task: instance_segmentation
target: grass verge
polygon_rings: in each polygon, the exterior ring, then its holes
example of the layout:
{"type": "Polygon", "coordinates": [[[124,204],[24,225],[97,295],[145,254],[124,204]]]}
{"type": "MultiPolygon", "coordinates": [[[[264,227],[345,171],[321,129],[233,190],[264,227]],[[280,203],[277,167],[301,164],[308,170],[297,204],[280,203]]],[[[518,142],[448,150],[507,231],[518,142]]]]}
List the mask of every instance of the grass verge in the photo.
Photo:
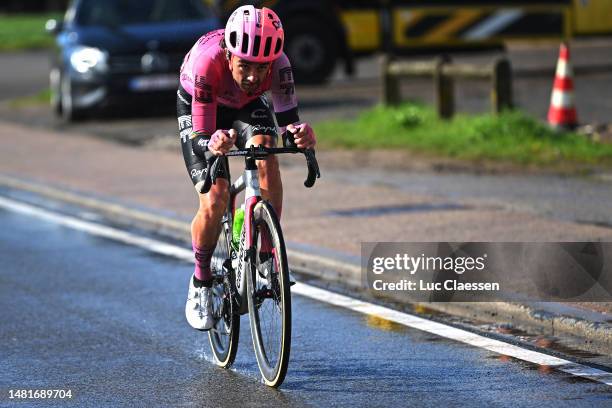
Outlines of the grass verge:
{"type": "Polygon", "coordinates": [[[471,115],[458,115],[450,121],[440,121],[433,109],[417,103],[407,103],[397,107],[378,106],[361,114],[356,120],[332,120],[318,123],[315,127],[320,145],[329,148],[372,149],[370,148],[401,149],[438,156],[471,161],[500,161],[514,164],[553,167],[561,165],[602,165],[612,168],[612,145],[593,142],[573,132],[557,133],[535,119],[519,111],[508,111],[496,116],[491,114],[471,115]]]}
{"type": "Polygon", "coordinates": [[[51,92],[50,88],[45,88],[47,89],[42,90],[36,94],[21,97],[10,100],[9,106],[13,108],[22,108],[30,106],[44,105],[48,105],[51,98],[51,92]]]}
{"type": "Polygon", "coordinates": [[[45,32],[45,24],[47,20],[52,18],[61,19],[61,14],[55,13],[47,13],[45,14],[0,14],[0,51],[14,51],[32,49],[39,49],[51,47],[54,41],[53,36],[45,32]]]}

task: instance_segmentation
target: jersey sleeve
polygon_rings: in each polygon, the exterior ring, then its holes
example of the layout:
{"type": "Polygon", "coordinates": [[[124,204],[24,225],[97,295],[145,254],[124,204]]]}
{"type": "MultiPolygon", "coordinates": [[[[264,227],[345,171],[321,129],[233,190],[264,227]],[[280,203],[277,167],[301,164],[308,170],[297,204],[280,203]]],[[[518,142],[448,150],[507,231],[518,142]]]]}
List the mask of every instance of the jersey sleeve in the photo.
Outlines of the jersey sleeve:
{"type": "Polygon", "coordinates": [[[284,127],[288,125],[299,121],[299,117],[296,93],[291,65],[287,57],[284,53],[273,63],[272,72],[271,94],[275,113],[279,127],[284,127]]]}
{"type": "Polygon", "coordinates": [[[192,113],[193,131],[206,134],[211,136],[216,130],[217,90],[220,76],[215,61],[204,53],[198,59],[194,65],[194,91],[192,97],[192,113]]]}

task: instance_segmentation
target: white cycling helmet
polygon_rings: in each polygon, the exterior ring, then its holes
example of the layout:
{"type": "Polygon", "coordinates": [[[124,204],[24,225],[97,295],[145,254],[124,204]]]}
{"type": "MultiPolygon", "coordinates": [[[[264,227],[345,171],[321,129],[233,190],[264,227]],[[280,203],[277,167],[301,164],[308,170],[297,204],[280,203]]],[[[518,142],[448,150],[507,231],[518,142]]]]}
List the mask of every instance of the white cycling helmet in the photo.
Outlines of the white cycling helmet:
{"type": "Polygon", "coordinates": [[[277,59],[282,53],[284,41],[284,31],[279,18],[275,12],[270,9],[265,7],[261,9],[256,8],[252,5],[246,5],[238,8],[232,13],[227,22],[224,35],[226,47],[232,54],[249,61],[261,63],[271,62],[277,59]]]}

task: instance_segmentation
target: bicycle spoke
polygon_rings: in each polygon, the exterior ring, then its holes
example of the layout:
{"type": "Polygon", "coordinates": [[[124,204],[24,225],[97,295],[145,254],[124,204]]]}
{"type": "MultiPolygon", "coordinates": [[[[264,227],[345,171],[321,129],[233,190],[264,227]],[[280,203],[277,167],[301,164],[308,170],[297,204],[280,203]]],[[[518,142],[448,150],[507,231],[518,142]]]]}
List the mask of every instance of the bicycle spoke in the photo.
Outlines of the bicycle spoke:
{"type": "MultiPolygon", "coordinates": [[[[268,282],[274,281],[274,275],[278,273],[278,269],[273,266],[278,263],[271,258],[264,262],[267,264],[269,277],[265,280],[265,284],[256,288],[254,297],[257,302],[260,316],[261,329],[264,345],[264,350],[269,363],[273,366],[276,364],[279,352],[276,347],[280,347],[280,340],[282,328],[281,314],[282,310],[276,310],[276,306],[279,302],[279,297],[278,292],[273,289],[273,284],[268,285],[268,282]]],[[[268,229],[263,224],[259,236],[258,248],[262,248],[263,243],[266,239],[271,240],[268,229]]],[[[257,264],[257,271],[263,269],[262,263],[258,255],[257,264]]],[[[258,283],[262,282],[258,279],[258,283]]]]}

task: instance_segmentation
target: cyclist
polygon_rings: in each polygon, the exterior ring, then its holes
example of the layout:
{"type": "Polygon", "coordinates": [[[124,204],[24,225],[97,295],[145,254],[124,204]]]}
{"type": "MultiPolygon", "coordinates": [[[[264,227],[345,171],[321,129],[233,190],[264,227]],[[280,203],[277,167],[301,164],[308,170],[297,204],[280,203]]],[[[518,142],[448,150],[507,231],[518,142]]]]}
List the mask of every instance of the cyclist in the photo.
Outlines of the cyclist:
{"type": "MultiPolygon", "coordinates": [[[[185,312],[188,323],[196,329],[207,330],[212,327],[212,279],[210,264],[220,231],[220,222],[229,198],[229,178],[220,165],[217,181],[206,195],[202,192],[208,160],[228,160],[223,156],[235,143],[240,149],[253,145],[276,146],[279,132],[290,131],[298,148],[313,148],[317,141],[311,126],[299,120],[292,70],[287,56],[283,53],[284,33],[280,19],[271,9],[240,6],[231,14],[224,29],[209,32],[200,38],[185,57],[180,73],[180,83],[177,95],[177,110],[182,150],[187,169],[199,197],[199,208],[191,224],[192,244],[195,260],[195,271],[190,280],[185,312]],[[271,91],[273,109],[269,104],[263,93],[271,91]]],[[[280,218],[282,210],[282,184],[277,158],[273,156],[257,162],[263,198],[269,200],[280,218]]]]}

